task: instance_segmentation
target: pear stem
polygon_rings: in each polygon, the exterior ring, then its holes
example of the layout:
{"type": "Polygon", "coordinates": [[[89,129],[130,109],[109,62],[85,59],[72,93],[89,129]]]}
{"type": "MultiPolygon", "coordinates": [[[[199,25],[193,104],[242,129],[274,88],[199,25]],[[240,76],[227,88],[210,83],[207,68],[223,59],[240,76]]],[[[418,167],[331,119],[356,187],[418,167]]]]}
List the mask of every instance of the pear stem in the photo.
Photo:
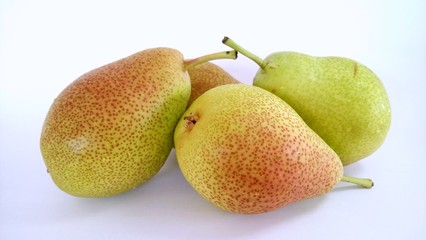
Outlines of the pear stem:
{"type": "Polygon", "coordinates": [[[222,41],[222,43],[228,46],[242,54],[252,60],[257,64],[258,64],[260,68],[264,69],[266,66],[266,62],[265,64],[264,60],[245,49],[241,46],[228,37],[225,36],[222,41]]]}
{"type": "Polygon", "coordinates": [[[355,184],[362,187],[367,188],[372,188],[374,186],[374,182],[370,179],[364,178],[358,178],[347,176],[343,176],[341,180],[341,181],[355,184]]]}
{"type": "Polygon", "coordinates": [[[238,55],[238,52],[234,50],[232,51],[226,51],[214,53],[206,55],[193,59],[184,60],[184,70],[188,70],[195,66],[209,61],[221,59],[236,59],[238,55]]]}

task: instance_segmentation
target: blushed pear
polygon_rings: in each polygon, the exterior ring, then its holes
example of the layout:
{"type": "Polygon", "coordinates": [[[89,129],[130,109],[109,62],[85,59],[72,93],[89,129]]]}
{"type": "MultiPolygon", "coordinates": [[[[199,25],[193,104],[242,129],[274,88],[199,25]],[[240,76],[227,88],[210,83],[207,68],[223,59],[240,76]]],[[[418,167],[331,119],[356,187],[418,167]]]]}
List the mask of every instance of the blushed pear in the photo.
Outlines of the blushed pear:
{"type": "Polygon", "coordinates": [[[207,55],[196,59],[184,60],[183,55],[176,49],[160,47],[144,50],[90,71],[74,81],[64,89],[54,101],[48,112],[43,125],[40,140],[40,146],[43,159],[51,178],[58,187],[69,194],[80,197],[106,197],[116,195],[133,189],[151,179],[162,167],[173,146],[173,134],[175,126],[186,108],[190,94],[191,86],[187,70],[196,65],[209,60],[236,57],[235,51],[230,51],[207,55]]]}
{"type": "Polygon", "coordinates": [[[244,84],[229,84],[212,88],[196,99],[183,115],[176,127],[174,135],[176,155],[179,166],[186,180],[201,196],[215,205],[227,211],[246,214],[262,213],[274,210],[291,203],[322,195],[330,191],[341,181],[348,181],[367,188],[373,187],[371,180],[343,176],[343,166],[338,156],[315,132],[311,130],[294,110],[280,98],[261,88],[244,84]]]}

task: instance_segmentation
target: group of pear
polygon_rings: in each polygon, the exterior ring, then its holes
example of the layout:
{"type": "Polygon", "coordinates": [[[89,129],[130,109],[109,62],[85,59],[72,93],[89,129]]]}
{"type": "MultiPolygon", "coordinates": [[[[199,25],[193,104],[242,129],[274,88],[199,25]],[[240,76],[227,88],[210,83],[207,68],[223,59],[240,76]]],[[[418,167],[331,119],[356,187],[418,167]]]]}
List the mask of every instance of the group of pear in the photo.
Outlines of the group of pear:
{"type": "Polygon", "coordinates": [[[65,192],[78,197],[109,197],[129,191],[143,184],[157,174],[174,148],[179,167],[185,179],[201,196],[215,205],[230,212],[250,214],[271,211],[287,204],[328,193],[342,180],[370,189],[374,184],[370,179],[345,176],[343,172],[344,166],[365,158],[378,149],[384,141],[390,127],[391,118],[390,103],[382,82],[370,69],[358,62],[344,57],[317,57],[295,52],[275,52],[262,59],[243,48],[227,36],[222,41],[230,50],[206,55],[192,59],[185,59],[179,50],[162,47],[147,49],[87,72],[68,85],[53,102],[43,123],[40,141],[41,153],[48,172],[56,185],[65,192]],[[254,61],[259,67],[251,85],[240,82],[224,70],[210,61],[222,59],[237,59],[237,52],[254,61]]]}

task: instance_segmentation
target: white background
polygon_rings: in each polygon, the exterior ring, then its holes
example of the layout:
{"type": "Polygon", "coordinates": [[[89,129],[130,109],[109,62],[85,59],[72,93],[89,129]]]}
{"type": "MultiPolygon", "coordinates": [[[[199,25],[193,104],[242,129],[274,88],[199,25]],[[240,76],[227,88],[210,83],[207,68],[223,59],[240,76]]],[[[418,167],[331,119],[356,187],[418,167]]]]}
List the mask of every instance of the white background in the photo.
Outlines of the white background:
{"type": "MultiPolygon", "coordinates": [[[[424,239],[426,235],[426,110],[426,1],[267,1],[131,1],[2,1],[0,3],[0,239],[285,239],[424,239]],[[376,186],[370,190],[355,188],[343,183],[328,195],[292,204],[272,212],[256,215],[241,215],[225,212],[202,199],[187,183],[180,172],[173,151],[162,170],[149,182],[132,191],[115,197],[102,199],[86,199],[73,197],[59,190],[47,174],[39,149],[39,139],[42,123],[51,103],[63,88],[80,75],[94,68],[147,48],[165,46],[179,49],[189,58],[229,49],[220,42],[224,35],[228,35],[245,47],[262,57],[279,50],[292,50],[318,56],[338,55],[355,59],[371,68],[382,80],[390,96],[393,117],[391,129],[383,146],[369,157],[344,169],[347,174],[374,179],[376,186]]],[[[241,55],[238,60],[224,60],[216,62],[241,81],[249,84],[258,66],[241,55]]]]}

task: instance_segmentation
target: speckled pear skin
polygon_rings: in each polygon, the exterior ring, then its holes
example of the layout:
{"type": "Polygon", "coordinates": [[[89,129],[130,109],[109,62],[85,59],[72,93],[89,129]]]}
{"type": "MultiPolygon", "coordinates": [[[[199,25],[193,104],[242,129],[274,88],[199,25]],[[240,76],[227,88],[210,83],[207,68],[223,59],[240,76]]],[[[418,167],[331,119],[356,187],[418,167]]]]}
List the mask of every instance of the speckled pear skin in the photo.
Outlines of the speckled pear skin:
{"type": "Polygon", "coordinates": [[[253,85],[263,88],[275,94],[292,106],[310,127],[327,142],[330,147],[338,154],[344,165],[353,163],[368,156],[381,146],[389,130],[391,121],[391,112],[390,103],[385,89],[379,78],[367,67],[353,60],[340,57],[316,57],[294,52],[279,52],[269,55],[264,61],[266,68],[258,70],[254,78],[253,85]]]}
{"type": "Polygon", "coordinates": [[[240,82],[222,68],[215,64],[210,62],[206,62],[189,69],[188,71],[191,81],[191,93],[189,101],[187,106],[190,106],[194,100],[208,90],[214,87],[227,84],[235,84],[240,82]]]}
{"type": "Polygon", "coordinates": [[[180,117],[185,110],[190,93],[190,83],[188,74],[183,69],[183,57],[179,51],[167,48],[155,48],[142,51],[84,74],[65,88],[55,100],[47,114],[42,130],[40,141],[41,152],[48,171],[56,185],[65,192],[78,197],[104,197],[116,195],[132,189],[152,178],[161,168],[173,147],[173,131],[180,117]]]}
{"type": "Polygon", "coordinates": [[[343,166],[338,156],[316,133],[309,128],[292,108],[281,99],[269,92],[258,87],[242,84],[231,84],[217,87],[209,90],[195,100],[179,121],[174,133],[176,154],[179,166],[185,178],[201,196],[221,208],[231,212],[247,214],[261,213],[274,210],[287,204],[327,193],[341,180],[343,173],[343,166]]]}

